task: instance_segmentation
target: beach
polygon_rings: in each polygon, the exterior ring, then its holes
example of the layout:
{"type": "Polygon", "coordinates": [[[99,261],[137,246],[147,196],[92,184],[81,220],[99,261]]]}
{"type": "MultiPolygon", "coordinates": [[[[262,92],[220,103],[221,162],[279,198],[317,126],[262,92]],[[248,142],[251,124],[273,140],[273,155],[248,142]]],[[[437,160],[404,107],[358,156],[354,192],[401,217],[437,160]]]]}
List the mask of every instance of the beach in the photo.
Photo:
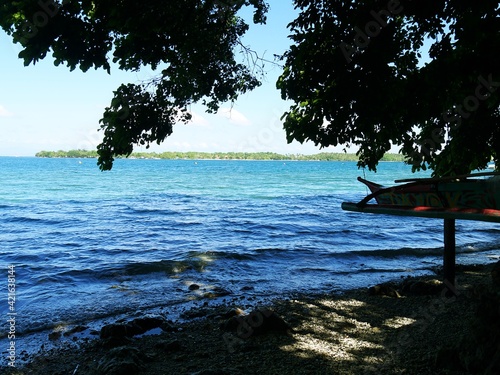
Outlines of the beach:
{"type": "MultiPolygon", "coordinates": [[[[42,351],[17,368],[1,369],[4,374],[145,374],[430,374],[470,374],[474,365],[473,350],[480,352],[480,344],[475,343],[480,325],[478,321],[478,309],[483,309],[485,296],[496,296],[496,314],[500,314],[498,310],[498,287],[492,281],[493,264],[477,266],[458,266],[456,283],[453,296],[438,286],[439,275],[416,278],[407,278],[396,283],[383,284],[381,289],[360,288],[342,293],[299,295],[292,299],[276,300],[271,305],[248,308],[248,301],[233,301],[229,304],[185,310],[183,322],[168,322],[167,327],[157,334],[120,338],[126,341],[114,342],[100,338],[77,340],[46,352],[42,351]],[[280,318],[265,330],[259,329],[269,311],[280,318]],[[239,323],[231,328],[230,319],[239,323]],[[241,313],[244,318],[232,316],[241,313]]],[[[495,374],[500,363],[497,351],[495,356],[488,356],[491,364],[476,358],[482,365],[481,373],[495,374]]],[[[494,331],[498,326],[489,328],[494,331]]]]}
{"type": "MultiPolygon", "coordinates": [[[[100,173],[91,159],[0,158],[0,230],[5,294],[0,306],[5,323],[0,336],[2,374],[172,374],[391,373],[460,373],[477,365],[461,352],[442,352],[446,347],[460,342],[468,317],[474,318],[481,299],[474,295],[481,273],[489,281],[488,272],[471,272],[498,260],[498,231],[497,224],[458,220],[456,235],[456,261],[467,273],[458,273],[456,298],[443,297],[430,283],[431,294],[408,293],[408,282],[422,278],[443,280],[437,271],[443,263],[443,229],[441,220],[368,215],[342,211],[341,202],[357,202],[367,194],[356,178],[364,173],[351,162],[330,162],[139,160],[118,160],[112,173],[100,173]],[[460,365],[461,357],[468,360],[457,369],[435,370],[436,361],[460,365]]],[[[382,163],[377,173],[365,178],[390,186],[394,179],[414,176],[403,163],[382,163]]]]}

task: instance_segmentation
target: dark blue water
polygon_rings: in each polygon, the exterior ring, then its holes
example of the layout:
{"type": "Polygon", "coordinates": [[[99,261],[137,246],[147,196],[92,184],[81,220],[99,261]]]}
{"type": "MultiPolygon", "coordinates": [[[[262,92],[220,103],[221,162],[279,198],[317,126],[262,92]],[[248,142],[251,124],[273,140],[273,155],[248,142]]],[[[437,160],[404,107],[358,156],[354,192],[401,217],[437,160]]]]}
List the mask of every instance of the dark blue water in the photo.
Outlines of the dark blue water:
{"type": "MultiPolygon", "coordinates": [[[[368,192],[355,178],[364,174],[353,162],[298,162],[118,160],[112,172],[101,173],[91,159],[0,158],[0,271],[7,277],[8,265],[16,266],[18,335],[50,329],[58,325],[92,321],[129,312],[162,309],[197,298],[208,292],[227,291],[231,297],[273,298],[300,292],[338,291],[408,275],[427,274],[442,263],[442,220],[394,217],[343,212],[340,207],[342,201],[359,201],[368,192]],[[190,293],[188,286],[193,283],[200,285],[200,291],[190,293]]],[[[458,263],[485,263],[498,256],[500,227],[495,224],[459,221],[457,227],[458,263]]],[[[366,173],[365,178],[389,185],[396,179],[411,177],[410,168],[401,163],[381,163],[378,174],[366,173]]],[[[8,310],[6,298],[0,297],[0,315],[5,316],[8,310]]],[[[7,290],[7,280],[0,289],[7,290]]]]}

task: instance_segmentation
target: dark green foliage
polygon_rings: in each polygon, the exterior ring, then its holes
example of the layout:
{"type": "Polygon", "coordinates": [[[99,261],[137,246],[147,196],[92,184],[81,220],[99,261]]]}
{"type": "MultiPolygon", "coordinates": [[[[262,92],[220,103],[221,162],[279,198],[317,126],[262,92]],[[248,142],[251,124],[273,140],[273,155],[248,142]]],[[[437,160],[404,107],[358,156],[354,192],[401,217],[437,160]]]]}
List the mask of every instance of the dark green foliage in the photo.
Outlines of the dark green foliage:
{"type": "MultiPolygon", "coordinates": [[[[281,154],[269,152],[258,152],[254,153],[234,152],[221,153],[215,152],[211,153],[205,152],[163,152],[159,153],[153,152],[134,152],[128,156],[133,158],[148,159],[176,159],[199,160],[205,159],[212,160],[291,160],[314,161],[358,161],[358,157],[354,154],[340,153],[321,153],[312,155],[292,154],[281,154]]],[[[36,157],[54,158],[94,158],[98,156],[95,151],[77,150],[71,150],[69,151],[41,151],[35,154],[36,157]]],[[[398,154],[385,154],[382,161],[392,161],[403,162],[403,157],[398,154]]],[[[123,157],[121,154],[117,157],[123,157]]]]}
{"type": "Polygon", "coordinates": [[[77,67],[84,71],[93,67],[110,70],[110,60],[118,64],[120,69],[135,71],[146,66],[158,72],[157,78],[150,82],[138,85],[122,85],[117,90],[101,121],[104,138],[98,148],[100,169],[111,169],[114,156],[132,153],[133,144],[149,146],[153,142],[160,143],[171,133],[173,124],[189,120],[187,109],[192,103],[203,102],[209,111],[216,112],[221,102],[234,101],[239,95],[258,86],[259,82],[246,66],[236,62],[234,54],[242,36],[250,26],[236,14],[243,6],[251,6],[255,9],[253,22],[264,23],[267,6],[263,0],[124,0],[117,2],[105,0],[87,0],[55,2],[51,0],[27,0],[23,1],[3,2],[0,8],[0,26],[24,47],[19,55],[24,61],[25,65],[34,64],[51,52],[55,65],[66,64],[72,71],[77,67]]]}
{"type": "Polygon", "coordinates": [[[375,169],[378,161],[391,147],[391,143],[402,147],[402,151],[415,170],[431,167],[436,175],[462,174],[484,167],[491,158],[498,159],[500,147],[499,97],[500,75],[500,30],[499,5],[497,1],[425,0],[388,1],[296,0],[301,11],[297,19],[291,23],[292,37],[296,43],[285,55],[286,63],[284,71],[277,84],[284,98],[295,102],[284,117],[288,140],[311,141],[322,146],[349,144],[358,146],[360,165],[375,169]],[[425,41],[431,41],[430,61],[423,66],[419,61],[425,41]]]}
{"type": "Polygon", "coordinates": [[[66,151],[60,150],[58,151],[40,151],[35,154],[36,157],[45,158],[97,158],[98,156],[97,151],[79,150],[74,150],[66,151]]]}
{"type": "MultiPolygon", "coordinates": [[[[378,162],[393,145],[400,146],[402,153],[415,170],[431,168],[437,176],[460,174],[483,168],[493,158],[500,166],[500,54],[500,9],[498,1],[428,0],[374,0],[355,1],[333,0],[294,0],[300,15],[289,25],[294,43],[283,57],[286,66],[277,83],[283,98],[295,103],[283,117],[288,140],[311,141],[320,146],[341,145],[358,147],[359,165],[375,169],[378,162]],[[421,53],[428,50],[429,58],[423,65],[421,53]]],[[[55,2],[51,0],[3,1],[0,7],[0,26],[24,47],[20,54],[26,65],[35,63],[51,53],[56,65],[65,64],[71,69],[110,68],[110,61],[117,63],[120,69],[134,71],[146,66],[159,74],[151,82],[119,86],[101,121],[104,138],[98,148],[100,169],[111,169],[114,156],[131,154],[134,143],[148,147],[152,142],[161,143],[172,131],[172,124],[190,120],[187,109],[194,102],[204,103],[208,112],[216,112],[221,102],[236,100],[239,95],[261,84],[250,68],[235,61],[235,52],[249,26],[237,13],[243,7],[251,6],[254,11],[253,23],[264,23],[268,6],[264,0],[154,0],[138,1],[78,0],[55,2]]]]}

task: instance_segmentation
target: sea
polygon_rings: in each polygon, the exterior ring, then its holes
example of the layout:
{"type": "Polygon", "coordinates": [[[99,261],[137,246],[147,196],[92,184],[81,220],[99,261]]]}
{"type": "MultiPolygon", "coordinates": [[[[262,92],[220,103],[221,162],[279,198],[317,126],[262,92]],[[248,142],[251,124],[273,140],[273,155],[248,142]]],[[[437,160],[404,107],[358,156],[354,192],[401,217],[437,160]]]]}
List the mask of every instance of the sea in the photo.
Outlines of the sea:
{"type": "MultiPolygon", "coordinates": [[[[443,220],[354,213],[341,210],[341,202],[361,200],[369,191],[355,179],[359,176],[389,186],[397,179],[430,176],[428,172],[413,174],[410,166],[397,162],[381,162],[376,173],[358,168],[355,162],[297,161],[180,160],[118,159],[110,172],[100,172],[94,159],[49,159],[29,157],[0,157],[0,316],[1,364],[5,364],[10,334],[14,330],[18,355],[49,345],[48,333],[74,326],[96,327],[129,316],[144,314],[161,314],[172,319],[181,319],[180,312],[192,307],[221,303],[249,305],[302,294],[337,293],[404,277],[433,274],[442,264],[443,244],[443,220]]],[[[500,228],[499,224],[457,220],[457,264],[484,264],[500,258],[500,228]]]]}

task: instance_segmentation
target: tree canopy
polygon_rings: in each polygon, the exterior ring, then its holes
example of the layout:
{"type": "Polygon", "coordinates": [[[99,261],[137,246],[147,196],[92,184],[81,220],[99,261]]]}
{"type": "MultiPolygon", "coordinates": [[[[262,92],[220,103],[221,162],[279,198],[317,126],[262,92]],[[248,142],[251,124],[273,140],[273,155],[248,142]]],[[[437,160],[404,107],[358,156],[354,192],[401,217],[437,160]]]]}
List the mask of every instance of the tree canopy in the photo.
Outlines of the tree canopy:
{"type": "Polygon", "coordinates": [[[34,64],[51,53],[56,65],[65,64],[73,71],[77,67],[84,71],[93,67],[110,70],[110,61],[117,63],[120,69],[134,71],[148,67],[158,72],[157,78],[146,83],[121,85],[114,93],[110,106],[105,109],[101,122],[104,138],[98,149],[100,169],[111,169],[114,156],[131,154],[134,144],[149,146],[153,142],[160,143],[170,134],[175,123],[189,121],[191,117],[188,111],[189,104],[203,102],[209,111],[216,112],[221,102],[234,101],[240,94],[259,86],[259,81],[246,65],[236,62],[235,50],[249,26],[237,13],[244,6],[254,7],[253,23],[264,23],[267,6],[263,0],[122,0],[118,2],[103,0],[54,1],[50,0],[26,0],[22,1],[3,2],[0,6],[0,26],[24,47],[19,55],[25,65],[34,64]]]}
{"type": "Polygon", "coordinates": [[[277,84],[284,98],[295,102],[283,118],[288,140],[311,141],[322,146],[349,144],[358,146],[361,165],[374,169],[377,162],[393,145],[399,146],[415,170],[431,167],[436,175],[449,175],[466,173],[485,166],[493,158],[497,161],[500,154],[499,100],[500,72],[500,30],[499,3],[495,1],[427,0],[342,1],[296,0],[301,14],[290,24],[294,44],[287,53],[284,71],[277,84]],[[428,49],[428,58],[421,55],[428,49]]]}
{"type": "MultiPolygon", "coordinates": [[[[294,102],[283,118],[288,141],[312,141],[319,146],[350,145],[358,148],[359,165],[375,169],[378,162],[393,145],[398,146],[416,170],[431,167],[437,175],[460,174],[485,166],[492,157],[498,162],[500,146],[499,109],[500,63],[499,5],[497,1],[432,0],[376,0],[356,1],[334,0],[294,0],[300,15],[289,24],[293,44],[283,57],[285,67],[276,85],[284,98],[294,102]]],[[[111,169],[114,156],[131,154],[134,144],[149,146],[152,142],[160,143],[171,134],[173,124],[190,120],[189,105],[201,101],[210,113],[217,111],[221,103],[236,100],[238,95],[259,86],[259,79],[249,66],[237,61],[236,52],[250,23],[265,23],[268,4],[263,0],[156,0],[111,2],[104,0],[27,0],[1,3],[0,8],[0,26],[23,48],[19,55],[27,66],[51,55],[56,65],[65,64],[71,69],[109,69],[113,61],[120,69],[135,71],[147,66],[157,72],[157,77],[151,81],[119,86],[100,120],[104,139],[98,147],[98,164],[102,170],[111,169]],[[253,8],[253,20],[243,20],[238,13],[244,6],[253,8]]]]}

